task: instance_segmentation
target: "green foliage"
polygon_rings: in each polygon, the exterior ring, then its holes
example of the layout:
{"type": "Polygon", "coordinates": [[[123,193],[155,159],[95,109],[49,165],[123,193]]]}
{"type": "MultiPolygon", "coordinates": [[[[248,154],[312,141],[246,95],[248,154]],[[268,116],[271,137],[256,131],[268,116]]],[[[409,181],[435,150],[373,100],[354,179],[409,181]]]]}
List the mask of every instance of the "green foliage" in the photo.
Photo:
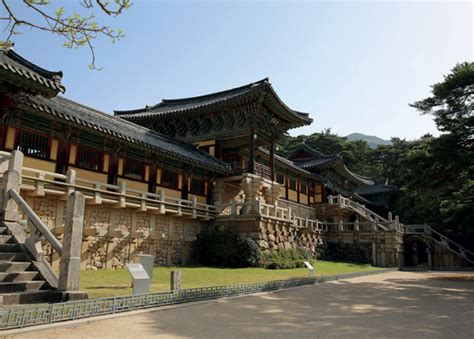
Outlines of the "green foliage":
{"type": "Polygon", "coordinates": [[[347,166],[353,171],[376,180],[388,178],[392,184],[398,186],[400,195],[394,209],[404,224],[427,223],[466,247],[474,250],[474,73],[474,62],[457,64],[449,75],[445,76],[444,81],[433,85],[432,96],[411,105],[424,114],[433,114],[439,130],[445,133],[438,137],[427,135],[412,141],[392,137],[392,145],[380,145],[372,150],[364,141],[348,141],[328,130],[306,136],[288,137],[281,142],[281,155],[287,155],[303,141],[308,145],[325,154],[338,153],[342,155],[347,166]]]}
{"type": "Polygon", "coordinates": [[[199,264],[212,266],[235,267],[251,267],[256,266],[260,258],[260,251],[257,244],[251,238],[243,239],[235,233],[229,231],[222,227],[217,227],[203,231],[198,235],[193,247],[193,255],[199,264]]]}
{"type": "Polygon", "coordinates": [[[5,0],[1,2],[2,12],[2,21],[4,24],[3,30],[8,34],[5,40],[0,40],[0,47],[11,47],[13,44],[13,37],[21,32],[21,28],[27,28],[50,33],[59,36],[63,39],[63,45],[68,48],[77,48],[85,46],[90,49],[92,61],[88,68],[97,69],[95,62],[95,53],[92,41],[101,36],[109,39],[113,43],[125,36],[122,30],[116,30],[109,26],[99,24],[96,20],[97,14],[104,14],[108,16],[115,17],[119,16],[132,5],[131,0],[114,0],[112,3],[107,0],[78,0],[83,9],[81,13],[75,12],[67,12],[63,5],[53,8],[50,0],[22,0],[23,4],[30,13],[29,17],[20,17],[20,13],[17,13],[18,9],[11,5],[15,1],[9,0],[5,0]]]}
{"type": "Polygon", "coordinates": [[[339,242],[335,243],[329,242],[325,252],[324,257],[327,260],[343,260],[357,263],[366,264],[370,264],[372,256],[370,243],[362,243],[358,242],[348,243],[339,242]]]}
{"type": "Polygon", "coordinates": [[[304,261],[311,261],[309,253],[302,248],[295,248],[297,249],[280,250],[261,253],[260,266],[269,269],[289,269],[300,268],[305,267],[304,261]]]}

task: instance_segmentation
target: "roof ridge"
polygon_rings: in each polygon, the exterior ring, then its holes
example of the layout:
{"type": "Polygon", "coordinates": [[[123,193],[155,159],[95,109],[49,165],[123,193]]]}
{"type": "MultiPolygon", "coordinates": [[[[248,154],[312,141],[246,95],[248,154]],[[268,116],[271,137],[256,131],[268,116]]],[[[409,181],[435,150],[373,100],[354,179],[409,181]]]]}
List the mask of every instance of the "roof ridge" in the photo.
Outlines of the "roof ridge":
{"type": "Polygon", "coordinates": [[[269,78],[267,77],[263,79],[261,79],[261,80],[244,85],[221,91],[206,94],[202,95],[184,98],[170,99],[162,99],[162,102],[150,108],[154,108],[162,104],[179,103],[181,103],[193,101],[207,98],[224,94],[231,93],[231,92],[243,89],[260,86],[262,84],[269,83],[269,78]]]}
{"type": "Polygon", "coordinates": [[[247,84],[222,91],[210,93],[202,95],[184,98],[170,99],[163,99],[160,103],[150,106],[146,106],[142,108],[127,110],[114,110],[114,115],[126,115],[147,112],[157,108],[164,107],[168,105],[189,103],[200,100],[214,97],[253,87],[257,87],[263,84],[269,84],[269,78],[267,77],[258,81],[247,84]]]}
{"type": "Polygon", "coordinates": [[[50,71],[43,68],[27,60],[14,51],[11,47],[7,49],[3,48],[3,53],[14,61],[15,61],[24,66],[33,70],[43,76],[48,77],[58,77],[61,79],[63,75],[62,71],[50,71]]]}

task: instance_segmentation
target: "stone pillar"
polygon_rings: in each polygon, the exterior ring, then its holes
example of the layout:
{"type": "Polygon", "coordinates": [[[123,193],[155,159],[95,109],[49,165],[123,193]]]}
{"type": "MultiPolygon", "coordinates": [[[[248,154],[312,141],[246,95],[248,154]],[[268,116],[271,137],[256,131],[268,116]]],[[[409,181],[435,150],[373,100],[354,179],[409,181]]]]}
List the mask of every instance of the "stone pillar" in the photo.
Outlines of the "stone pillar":
{"type": "Polygon", "coordinates": [[[82,193],[77,191],[69,195],[67,205],[65,225],[63,245],[63,251],[61,261],[58,287],[59,291],[68,293],[80,290],[79,289],[79,279],[81,255],[82,239],[84,217],[85,199],[82,193]]]}
{"type": "Polygon", "coordinates": [[[258,176],[251,174],[247,173],[243,174],[242,181],[242,189],[245,195],[245,205],[243,209],[243,214],[254,214],[259,212],[257,209],[257,205],[259,198],[258,194],[260,189],[262,185],[262,178],[258,176]]]}
{"type": "Polygon", "coordinates": [[[431,270],[433,266],[432,259],[432,252],[430,247],[428,247],[426,248],[428,263],[428,268],[431,270]]]}
{"type": "Polygon", "coordinates": [[[373,266],[377,266],[377,258],[376,243],[374,242],[372,242],[372,264],[373,266]]]}
{"type": "Polygon", "coordinates": [[[177,271],[173,270],[172,272],[171,270],[170,285],[170,290],[173,292],[178,292],[181,288],[181,271],[177,271]]]}
{"type": "Polygon", "coordinates": [[[17,150],[11,152],[11,157],[8,163],[8,170],[3,173],[3,179],[0,183],[0,202],[1,212],[5,221],[18,221],[19,216],[18,213],[18,207],[15,201],[10,198],[9,191],[12,189],[19,192],[21,183],[21,175],[23,163],[23,153],[17,150]]]}

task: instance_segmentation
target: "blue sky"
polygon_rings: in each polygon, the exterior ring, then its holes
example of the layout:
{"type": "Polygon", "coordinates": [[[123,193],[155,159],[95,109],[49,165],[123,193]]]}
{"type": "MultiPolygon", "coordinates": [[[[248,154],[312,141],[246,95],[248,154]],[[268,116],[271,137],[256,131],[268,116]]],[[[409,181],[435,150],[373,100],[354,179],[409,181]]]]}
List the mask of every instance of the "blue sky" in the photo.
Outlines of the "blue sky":
{"type": "MultiPolygon", "coordinates": [[[[430,116],[421,116],[407,104],[429,95],[430,85],[441,80],[457,62],[474,60],[473,2],[348,2],[282,1],[275,2],[225,1],[135,1],[133,7],[115,20],[105,19],[112,25],[125,31],[127,37],[113,45],[103,38],[96,41],[97,63],[105,68],[101,71],[89,71],[90,56],[88,49],[70,50],[63,47],[60,39],[47,34],[25,30],[15,38],[15,50],[28,59],[48,69],[63,71],[67,97],[109,113],[116,109],[130,109],[158,103],[161,99],[193,96],[235,87],[268,77],[281,98],[292,108],[310,113],[315,122],[310,126],[292,130],[290,134],[312,133],[328,128],[341,135],[357,132],[388,138],[396,136],[412,139],[427,133],[438,134],[430,116]]],[[[53,1],[53,8],[63,4],[67,11],[75,1],[53,1]]],[[[28,12],[18,5],[13,5],[21,16],[28,17],[28,12]]],[[[5,33],[0,31],[0,38],[5,38],[5,33]]]]}

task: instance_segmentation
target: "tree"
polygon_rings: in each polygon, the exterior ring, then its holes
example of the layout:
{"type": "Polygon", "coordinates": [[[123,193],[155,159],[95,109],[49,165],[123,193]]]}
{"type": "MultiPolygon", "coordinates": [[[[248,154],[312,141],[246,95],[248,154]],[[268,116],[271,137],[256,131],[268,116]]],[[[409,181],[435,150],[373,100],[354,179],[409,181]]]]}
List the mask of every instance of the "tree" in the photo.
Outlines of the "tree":
{"type": "Polygon", "coordinates": [[[85,14],[81,14],[74,12],[67,14],[63,6],[53,9],[51,4],[51,0],[24,0],[15,3],[15,5],[22,4],[29,10],[32,17],[28,19],[21,17],[17,10],[12,5],[14,0],[0,0],[6,15],[0,17],[0,21],[4,21],[4,31],[8,32],[5,40],[0,40],[0,47],[10,46],[13,45],[13,37],[20,32],[21,28],[28,28],[36,30],[43,31],[62,37],[64,41],[64,46],[68,48],[77,48],[85,46],[90,49],[91,55],[91,62],[89,66],[92,69],[99,69],[96,65],[96,58],[94,50],[93,40],[101,36],[107,37],[113,43],[125,36],[122,30],[115,30],[108,26],[99,24],[95,19],[94,10],[109,16],[115,17],[120,15],[131,6],[131,0],[114,0],[112,3],[108,0],[78,0],[78,3],[85,9],[85,14]]]}
{"type": "Polygon", "coordinates": [[[437,126],[439,130],[451,134],[451,136],[457,138],[460,147],[472,150],[474,141],[474,62],[466,62],[458,64],[452,69],[450,74],[444,77],[444,81],[433,85],[432,96],[423,100],[410,104],[424,114],[430,113],[434,115],[437,126]]]}

